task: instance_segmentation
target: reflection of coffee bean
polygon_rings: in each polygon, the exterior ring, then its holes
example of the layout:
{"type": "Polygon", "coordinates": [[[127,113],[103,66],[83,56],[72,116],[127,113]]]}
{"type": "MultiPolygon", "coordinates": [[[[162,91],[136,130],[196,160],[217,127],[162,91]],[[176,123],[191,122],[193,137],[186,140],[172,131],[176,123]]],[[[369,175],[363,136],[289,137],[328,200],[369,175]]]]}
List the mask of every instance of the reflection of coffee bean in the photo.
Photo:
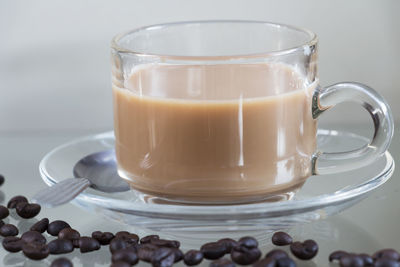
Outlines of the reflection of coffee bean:
{"type": "Polygon", "coordinates": [[[222,244],[217,242],[210,242],[201,246],[200,251],[203,253],[204,257],[204,258],[214,260],[214,259],[218,259],[224,256],[226,251],[226,247],[222,244]]]}
{"type": "Polygon", "coordinates": [[[96,231],[92,233],[92,238],[94,238],[99,241],[101,245],[108,245],[113,238],[115,237],[113,233],[109,232],[106,232],[96,231]]]}
{"type": "Polygon", "coordinates": [[[24,233],[23,233],[21,237],[21,240],[26,243],[36,243],[45,244],[47,241],[45,237],[40,233],[35,231],[28,231],[24,233]]]}
{"type": "Polygon", "coordinates": [[[151,262],[151,259],[155,250],[157,250],[159,247],[156,246],[148,243],[146,244],[141,244],[138,249],[138,256],[140,260],[147,262],[151,262]]]}
{"type": "Polygon", "coordinates": [[[69,259],[62,257],[63,258],[59,258],[55,260],[51,263],[50,267],[73,267],[73,265],[71,261],[69,259]]]}
{"type": "Polygon", "coordinates": [[[303,242],[298,241],[291,244],[290,247],[291,252],[298,258],[304,260],[308,260],[312,258],[316,255],[318,251],[318,247],[317,243],[313,240],[307,240],[303,242]]]}
{"type": "Polygon", "coordinates": [[[180,242],[176,240],[157,239],[156,239],[151,239],[150,242],[152,244],[161,247],[179,248],[180,246],[180,242]]]}
{"type": "Polygon", "coordinates": [[[358,256],[363,259],[364,265],[365,266],[373,266],[374,261],[372,257],[367,254],[363,253],[361,254],[358,255],[358,256]]]}
{"type": "Polygon", "coordinates": [[[243,246],[247,248],[254,248],[258,247],[258,243],[256,239],[252,237],[247,236],[239,239],[238,244],[239,246],[243,246]]]}
{"type": "Polygon", "coordinates": [[[119,236],[121,237],[116,237],[111,240],[110,243],[109,250],[110,248],[111,253],[113,253],[121,249],[132,248],[137,248],[137,244],[135,241],[128,237],[124,236],[119,236]]]}
{"type": "Polygon", "coordinates": [[[400,255],[396,250],[392,249],[383,249],[378,251],[373,254],[372,258],[375,260],[382,258],[385,258],[390,259],[395,261],[399,261],[400,259],[400,255]]]}
{"type": "Polygon", "coordinates": [[[14,197],[10,199],[7,205],[7,206],[9,209],[13,209],[16,208],[17,204],[20,203],[24,202],[28,202],[28,199],[26,197],[19,195],[18,196],[14,196],[14,197]]]}
{"type": "Polygon", "coordinates": [[[242,265],[246,265],[251,264],[257,261],[261,256],[261,252],[257,247],[249,248],[245,246],[241,246],[239,245],[235,247],[234,247],[231,252],[231,258],[234,262],[242,265]]]}
{"type": "Polygon", "coordinates": [[[123,261],[133,265],[137,263],[139,259],[136,252],[136,249],[131,248],[127,248],[125,249],[119,250],[113,253],[112,256],[112,262],[123,261]]]}
{"type": "Polygon", "coordinates": [[[341,257],[349,255],[350,254],[344,251],[339,250],[337,251],[332,252],[329,256],[329,260],[330,262],[335,261],[335,260],[340,261],[340,259],[341,257]]]}
{"type": "Polygon", "coordinates": [[[9,216],[9,212],[8,208],[4,207],[6,206],[0,205],[0,219],[4,219],[9,216]]]}
{"type": "Polygon", "coordinates": [[[153,267],[169,267],[173,265],[175,260],[175,254],[173,250],[171,248],[167,247],[161,247],[154,251],[151,261],[153,267]]]}
{"type": "Polygon", "coordinates": [[[212,262],[211,262],[209,266],[212,267],[235,267],[235,264],[230,260],[226,258],[223,258],[216,260],[212,262]]]}
{"type": "Polygon", "coordinates": [[[276,260],[281,258],[285,258],[289,257],[287,253],[284,251],[280,249],[276,249],[272,250],[266,254],[265,258],[271,258],[276,260]]]}
{"type": "Polygon", "coordinates": [[[49,220],[48,218],[44,218],[34,224],[30,229],[32,231],[36,231],[42,233],[44,233],[47,229],[49,224],[49,220]]]}
{"type": "Polygon", "coordinates": [[[360,267],[364,266],[364,263],[362,258],[357,255],[352,255],[348,254],[341,257],[339,261],[341,267],[360,267]]]}
{"type": "Polygon", "coordinates": [[[74,240],[78,240],[80,238],[80,234],[77,230],[70,228],[63,228],[58,234],[58,238],[61,239],[66,239],[71,241],[72,243],[74,240]]]}
{"type": "Polygon", "coordinates": [[[5,177],[4,176],[0,174],[0,186],[2,186],[3,185],[5,181],[5,177]]]}
{"type": "Polygon", "coordinates": [[[40,260],[45,258],[50,254],[48,246],[46,244],[32,243],[25,243],[22,248],[22,250],[25,256],[31,259],[36,260],[40,260]]]}
{"type": "Polygon", "coordinates": [[[150,243],[152,239],[160,239],[158,235],[148,235],[144,237],[143,236],[140,240],[140,243],[143,244],[150,243]]]}
{"type": "Polygon", "coordinates": [[[394,260],[389,258],[380,258],[376,260],[374,264],[374,267],[400,267],[400,262],[394,260]]]}
{"type": "Polygon", "coordinates": [[[22,250],[22,247],[24,243],[20,238],[13,236],[8,236],[3,239],[2,244],[5,250],[9,251],[10,252],[18,252],[22,250]]]}
{"type": "Polygon", "coordinates": [[[279,246],[283,246],[290,245],[293,241],[292,237],[288,234],[280,231],[281,232],[275,232],[272,237],[272,243],[275,245],[279,246]]]}
{"type": "Polygon", "coordinates": [[[99,241],[91,237],[81,237],[79,240],[79,245],[80,251],[81,253],[85,253],[100,249],[101,245],[100,245],[99,241]]]}
{"type": "Polygon", "coordinates": [[[41,210],[41,206],[38,204],[23,202],[16,204],[16,211],[19,216],[26,219],[32,218],[39,214],[40,210],[41,210]]]}
{"type": "Polygon", "coordinates": [[[4,237],[10,236],[14,236],[18,235],[19,232],[17,227],[15,225],[9,224],[4,224],[4,225],[0,227],[0,235],[4,237]]]}
{"type": "Polygon", "coordinates": [[[222,244],[225,248],[225,253],[230,253],[233,247],[237,246],[238,244],[238,242],[230,238],[225,238],[218,240],[217,243],[222,244]]]}
{"type": "Polygon", "coordinates": [[[185,264],[189,266],[198,265],[203,259],[203,253],[197,250],[189,250],[184,254],[184,258],[183,259],[185,264]]]}
{"type": "Polygon", "coordinates": [[[49,242],[48,246],[49,248],[50,254],[63,254],[71,252],[74,250],[74,247],[71,240],[65,239],[56,239],[49,242]]]}
{"type": "Polygon", "coordinates": [[[52,222],[48,225],[47,232],[48,233],[53,236],[58,236],[59,232],[64,229],[67,228],[71,228],[69,224],[66,222],[61,220],[57,220],[52,222]]]}

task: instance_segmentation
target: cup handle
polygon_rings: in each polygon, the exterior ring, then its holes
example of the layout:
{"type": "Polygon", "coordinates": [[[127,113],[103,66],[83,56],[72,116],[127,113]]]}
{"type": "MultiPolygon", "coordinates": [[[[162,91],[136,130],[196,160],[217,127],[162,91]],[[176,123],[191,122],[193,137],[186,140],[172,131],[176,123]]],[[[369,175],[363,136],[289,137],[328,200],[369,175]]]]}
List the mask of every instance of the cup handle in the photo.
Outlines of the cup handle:
{"type": "Polygon", "coordinates": [[[324,174],[328,174],[347,171],[368,165],[387,150],[392,139],[394,127],[392,114],[390,108],[384,99],[373,89],[363,84],[352,82],[339,83],[323,88],[317,87],[314,93],[312,101],[312,115],[314,119],[318,118],[323,112],[339,103],[346,102],[355,102],[360,104],[370,113],[374,126],[374,134],[372,139],[369,143],[358,149],[342,152],[337,152],[333,153],[318,151],[312,156],[312,169],[313,175],[324,174]]]}

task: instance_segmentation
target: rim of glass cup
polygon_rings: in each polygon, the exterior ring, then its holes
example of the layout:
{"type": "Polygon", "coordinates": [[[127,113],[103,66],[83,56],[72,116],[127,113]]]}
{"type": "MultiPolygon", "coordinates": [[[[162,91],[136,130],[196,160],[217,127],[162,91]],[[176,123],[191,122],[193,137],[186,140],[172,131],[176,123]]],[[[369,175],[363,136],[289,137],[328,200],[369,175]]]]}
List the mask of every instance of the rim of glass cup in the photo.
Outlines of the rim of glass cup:
{"type": "Polygon", "coordinates": [[[313,32],[307,29],[286,24],[255,20],[195,20],[193,21],[184,21],[164,23],[150,25],[137,28],[116,35],[111,42],[111,47],[119,52],[132,54],[140,56],[150,56],[168,58],[172,58],[182,60],[206,60],[210,59],[215,60],[225,60],[228,58],[246,58],[275,57],[294,53],[298,51],[302,51],[306,47],[314,46],[318,41],[317,35],[313,32]],[[178,55],[147,53],[132,50],[119,45],[120,39],[133,33],[151,29],[163,28],[171,26],[190,24],[205,24],[208,23],[230,23],[253,24],[266,24],[278,28],[285,28],[305,33],[309,37],[307,41],[300,45],[284,49],[273,51],[266,51],[262,53],[246,54],[239,54],[215,56],[198,56],[178,55]]]}

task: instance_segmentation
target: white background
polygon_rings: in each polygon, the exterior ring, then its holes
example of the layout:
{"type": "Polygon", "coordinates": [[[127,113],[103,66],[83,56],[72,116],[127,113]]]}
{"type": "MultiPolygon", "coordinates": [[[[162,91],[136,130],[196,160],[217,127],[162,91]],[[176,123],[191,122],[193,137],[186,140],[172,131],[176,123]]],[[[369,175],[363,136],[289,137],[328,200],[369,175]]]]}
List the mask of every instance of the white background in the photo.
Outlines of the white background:
{"type": "MultiPolygon", "coordinates": [[[[141,1],[129,0],[70,0],[66,1],[44,0],[38,1],[0,0],[0,132],[35,131],[39,132],[83,130],[100,130],[112,128],[112,111],[110,77],[109,48],[110,40],[115,34],[134,28],[151,24],[185,20],[224,19],[244,19],[274,21],[308,28],[317,33],[320,41],[319,72],[322,86],[341,81],[358,81],[370,85],[385,97],[390,104],[396,119],[400,119],[400,51],[400,1],[328,0],[281,1],[223,0],[145,0],[141,1]]],[[[329,112],[322,120],[326,123],[334,122],[351,123],[368,122],[368,115],[360,108],[346,103],[329,112]]]]}

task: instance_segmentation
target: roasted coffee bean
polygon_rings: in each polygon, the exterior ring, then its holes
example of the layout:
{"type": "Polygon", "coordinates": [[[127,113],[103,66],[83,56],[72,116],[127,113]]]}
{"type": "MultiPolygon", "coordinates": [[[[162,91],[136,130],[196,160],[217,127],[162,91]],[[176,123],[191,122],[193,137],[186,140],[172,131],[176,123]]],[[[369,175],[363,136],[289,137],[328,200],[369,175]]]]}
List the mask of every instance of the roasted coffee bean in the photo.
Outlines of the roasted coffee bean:
{"type": "Polygon", "coordinates": [[[0,227],[0,235],[4,237],[10,236],[14,236],[18,235],[19,231],[17,227],[15,225],[9,224],[4,224],[4,225],[0,227]]]}
{"type": "Polygon", "coordinates": [[[172,240],[158,239],[151,239],[150,243],[157,246],[161,247],[178,248],[180,247],[180,242],[176,240],[172,240]]]}
{"type": "Polygon", "coordinates": [[[174,262],[176,263],[177,262],[181,261],[183,259],[184,255],[182,251],[180,249],[176,248],[170,248],[173,250],[175,258],[174,262]]]}
{"type": "Polygon", "coordinates": [[[151,262],[151,259],[155,250],[156,250],[160,247],[158,247],[154,245],[150,244],[146,243],[148,244],[141,244],[139,248],[138,249],[138,253],[137,253],[140,260],[147,262],[151,262]]]}
{"type": "Polygon", "coordinates": [[[211,262],[209,266],[212,267],[235,267],[236,265],[230,260],[226,258],[222,258],[211,262]]]}
{"type": "Polygon", "coordinates": [[[50,254],[48,246],[46,244],[32,243],[25,243],[22,248],[22,250],[25,256],[31,259],[36,260],[40,260],[45,258],[50,254]]]}
{"type": "Polygon", "coordinates": [[[4,176],[0,174],[0,186],[2,186],[3,185],[5,181],[5,177],[4,176]]]}
{"type": "Polygon", "coordinates": [[[3,239],[2,244],[5,250],[9,251],[10,252],[18,252],[22,250],[22,247],[24,243],[20,238],[13,236],[8,236],[3,239]]]}
{"type": "Polygon", "coordinates": [[[374,261],[373,259],[370,255],[363,253],[358,255],[358,256],[362,258],[364,263],[364,266],[373,266],[374,261]]]}
{"type": "Polygon", "coordinates": [[[341,257],[349,255],[349,253],[344,251],[338,250],[340,251],[335,251],[330,254],[329,256],[329,260],[330,262],[335,261],[335,260],[340,261],[340,259],[341,257]]]}
{"type": "Polygon", "coordinates": [[[63,254],[72,252],[74,249],[74,247],[71,240],[65,239],[55,239],[48,243],[50,254],[63,254]]]}
{"type": "Polygon", "coordinates": [[[73,267],[73,265],[71,261],[69,259],[62,257],[63,258],[59,258],[55,260],[51,263],[50,267],[73,267]]]}
{"type": "Polygon", "coordinates": [[[341,257],[339,261],[341,267],[360,267],[364,266],[364,263],[362,258],[356,255],[352,255],[348,254],[341,257]]]}
{"type": "Polygon", "coordinates": [[[119,262],[113,262],[111,265],[111,267],[131,267],[132,265],[126,262],[122,261],[117,261],[119,262]]]}
{"type": "Polygon", "coordinates": [[[243,246],[247,248],[254,248],[258,247],[258,243],[256,239],[255,238],[246,236],[239,239],[238,244],[239,246],[243,246]]]}
{"type": "Polygon", "coordinates": [[[277,265],[276,260],[272,258],[265,258],[253,264],[253,267],[276,267],[277,265]]]}
{"type": "Polygon", "coordinates": [[[290,245],[290,249],[293,254],[294,255],[298,258],[304,260],[308,260],[313,258],[318,252],[318,247],[317,243],[313,240],[307,240],[303,242],[295,242],[290,245]]]}
{"type": "Polygon", "coordinates": [[[400,267],[400,262],[389,258],[379,258],[375,261],[374,266],[375,267],[400,267]]]}
{"type": "Polygon", "coordinates": [[[121,237],[116,237],[111,240],[109,248],[112,254],[113,253],[121,249],[132,248],[138,249],[137,248],[137,244],[135,241],[128,237],[124,236],[119,236],[121,237]]]}
{"type": "Polygon", "coordinates": [[[115,237],[120,237],[125,236],[123,237],[129,238],[136,242],[137,243],[139,242],[139,238],[138,235],[134,234],[135,233],[130,233],[126,231],[120,231],[115,234],[115,237]]]}
{"type": "Polygon", "coordinates": [[[242,265],[246,265],[254,263],[261,257],[261,252],[257,247],[249,248],[248,247],[239,245],[239,246],[234,247],[231,252],[231,258],[234,262],[242,265]]]}
{"type": "Polygon", "coordinates": [[[226,248],[223,244],[216,242],[209,242],[211,243],[207,243],[201,246],[200,250],[203,254],[204,258],[212,260],[218,259],[224,256],[226,252],[226,248]]]}
{"type": "Polygon", "coordinates": [[[116,233],[115,236],[115,237],[119,237],[125,235],[130,235],[131,233],[127,231],[120,231],[116,233]]]}
{"type": "Polygon", "coordinates": [[[80,237],[79,242],[79,244],[80,252],[83,253],[89,252],[100,249],[101,245],[100,245],[99,241],[91,237],[80,237]]]}
{"type": "Polygon", "coordinates": [[[141,238],[140,241],[141,244],[145,244],[150,243],[152,239],[160,239],[158,235],[148,235],[146,236],[141,238]]]}
{"type": "Polygon", "coordinates": [[[296,267],[296,263],[290,258],[288,257],[286,258],[280,258],[276,260],[276,267],[296,267]]]}
{"type": "Polygon", "coordinates": [[[4,219],[9,216],[9,212],[8,208],[4,207],[6,206],[0,205],[0,219],[4,219]]]}
{"type": "Polygon", "coordinates": [[[113,238],[115,237],[113,233],[109,232],[106,232],[96,231],[92,233],[92,238],[94,238],[99,241],[101,245],[108,245],[113,238]]]}
{"type": "Polygon", "coordinates": [[[59,232],[64,229],[67,228],[71,228],[69,224],[66,222],[61,220],[57,220],[52,222],[48,225],[47,232],[48,233],[53,236],[58,236],[59,232]]]}
{"type": "Polygon", "coordinates": [[[382,258],[385,258],[393,260],[398,261],[400,260],[400,255],[396,250],[392,249],[383,249],[378,251],[373,254],[372,258],[375,260],[382,258]]]}
{"type": "Polygon", "coordinates": [[[49,220],[48,218],[44,218],[42,219],[33,225],[30,229],[32,231],[36,231],[42,233],[44,233],[47,229],[49,224],[49,220]]]}
{"type": "Polygon", "coordinates": [[[287,257],[286,257],[275,259],[271,257],[267,257],[269,258],[264,258],[263,260],[259,261],[252,266],[255,267],[294,267],[298,266],[296,264],[291,258],[287,257]]]}
{"type": "Polygon", "coordinates": [[[24,233],[23,233],[21,237],[21,240],[26,243],[35,243],[46,244],[47,240],[46,239],[41,233],[34,231],[28,231],[24,233]]]}
{"type": "Polygon", "coordinates": [[[290,245],[293,241],[292,237],[288,234],[284,232],[280,231],[279,232],[275,232],[272,237],[272,243],[275,245],[279,246],[283,246],[290,245]]]}
{"type": "Polygon", "coordinates": [[[151,261],[153,267],[169,267],[173,265],[175,261],[175,255],[174,250],[168,247],[161,247],[154,251],[151,261]]]}
{"type": "Polygon", "coordinates": [[[28,202],[28,199],[26,197],[19,195],[18,196],[14,196],[14,197],[10,199],[7,205],[7,208],[12,209],[16,208],[17,204],[20,203],[24,202],[28,202]]]}
{"type": "Polygon", "coordinates": [[[191,266],[200,264],[203,259],[203,253],[197,250],[190,250],[186,252],[183,259],[185,264],[188,266],[191,266]]]}
{"type": "Polygon", "coordinates": [[[127,249],[122,249],[114,252],[112,255],[112,262],[123,261],[133,265],[137,263],[139,259],[136,252],[136,249],[130,248],[125,248],[127,249]]]}
{"type": "Polygon", "coordinates": [[[41,210],[41,206],[38,204],[23,202],[19,203],[18,203],[16,207],[16,211],[19,216],[25,219],[29,219],[34,217],[39,214],[40,210],[41,210]]]}
{"type": "Polygon", "coordinates": [[[227,254],[231,252],[232,248],[238,245],[238,242],[230,238],[223,238],[225,239],[221,239],[216,242],[219,243],[223,245],[226,249],[225,253],[227,254]]]}
{"type": "Polygon", "coordinates": [[[280,249],[276,249],[272,250],[266,254],[265,258],[271,258],[276,260],[281,258],[285,258],[289,257],[287,253],[284,251],[280,249]]]}
{"type": "Polygon", "coordinates": [[[80,236],[80,234],[77,230],[70,228],[63,228],[58,234],[58,238],[61,239],[66,239],[71,241],[72,242],[76,241],[74,240],[79,240],[80,236]]]}
{"type": "Polygon", "coordinates": [[[72,240],[72,245],[73,243],[74,248],[79,248],[79,239],[77,240],[72,240]]]}

